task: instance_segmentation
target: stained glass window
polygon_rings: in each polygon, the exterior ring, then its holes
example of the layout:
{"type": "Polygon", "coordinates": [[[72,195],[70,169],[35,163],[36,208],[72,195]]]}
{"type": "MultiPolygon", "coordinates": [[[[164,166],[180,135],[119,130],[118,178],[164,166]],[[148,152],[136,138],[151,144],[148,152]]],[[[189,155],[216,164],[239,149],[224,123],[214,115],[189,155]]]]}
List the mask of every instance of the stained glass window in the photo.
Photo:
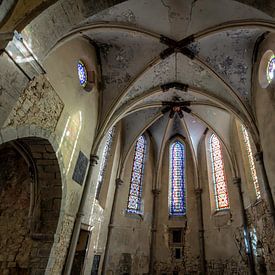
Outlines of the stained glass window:
{"type": "Polygon", "coordinates": [[[272,55],[269,60],[267,67],[267,71],[266,73],[268,82],[270,83],[273,79],[274,78],[275,66],[275,55],[272,55]]]}
{"type": "Polygon", "coordinates": [[[252,151],[249,137],[248,133],[246,129],[242,124],[241,127],[243,135],[245,145],[248,157],[249,164],[251,176],[253,183],[257,199],[260,199],[261,195],[260,194],[260,189],[256,171],[255,164],[252,151]]]}
{"type": "MultiPolygon", "coordinates": [[[[249,237],[250,237],[252,253],[255,255],[253,256],[257,256],[257,246],[258,242],[257,233],[254,227],[252,227],[249,231],[249,237]]],[[[249,240],[246,232],[244,229],[244,236],[245,248],[247,253],[251,253],[249,244],[249,240]]]]}
{"type": "Polygon", "coordinates": [[[186,210],[185,205],[185,153],[185,148],[183,144],[179,141],[174,141],[170,146],[170,151],[169,158],[170,160],[169,169],[169,214],[172,216],[181,216],[185,215],[186,210]]]}
{"type": "Polygon", "coordinates": [[[113,126],[108,132],[105,144],[103,151],[102,158],[100,165],[98,179],[97,191],[96,198],[98,199],[103,181],[106,168],[108,159],[110,152],[113,138],[115,129],[113,126]]]}
{"type": "Polygon", "coordinates": [[[229,207],[229,202],[228,195],[227,186],[224,168],[224,164],[222,154],[220,141],[219,140],[215,134],[212,134],[210,141],[211,165],[212,163],[212,174],[214,186],[214,193],[216,206],[216,210],[228,209],[229,207]]]}
{"type": "Polygon", "coordinates": [[[79,82],[80,84],[83,88],[86,87],[87,83],[87,78],[88,80],[87,74],[87,70],[84,63],[80,60],[79,59],[77,67],[79,82]]]}
{"type": "Polygon", "coordinates": [[[146,141],[144,136],[143,135],[138,138],[138,139],[136,143],[135,148],[133,164],[131,177],[129,195],[128,200],[127,211],[131,213],[141,214],[142,210],[141,209],[142,189],[142,185],[144,170],[145,155],[146,147],[146,141]]]}
{"type": "Polygon", "coordinates": [[[254,256],[257,256],[258,255],[257,250],[257,246],[258,242],[257,233],[254,227],[250,230],[250,236],[252,249],[254,256]]]}

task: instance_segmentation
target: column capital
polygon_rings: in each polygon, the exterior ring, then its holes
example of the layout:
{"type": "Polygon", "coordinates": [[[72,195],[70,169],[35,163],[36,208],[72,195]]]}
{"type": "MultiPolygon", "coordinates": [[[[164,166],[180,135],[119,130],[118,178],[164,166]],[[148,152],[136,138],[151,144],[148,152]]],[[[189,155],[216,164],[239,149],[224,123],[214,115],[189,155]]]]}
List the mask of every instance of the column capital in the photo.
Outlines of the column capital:
{"type": "Polygon", "coordinates": [[[118,187],[122,185],[123,183],[123,181],[119,178],[118,177],[115,181],[116,186],[118,187]]]}
{"type": "Polygon", "coordinates": [[[239,177],[234,177],[232,180],[233,184],[240,185],[241,183],[241,178],[239,177]]]}
{"type": "Polygon", "coordinates": [[[256,161],[258,162],[262,162],[263,160],[263,153],[264,152],[260,151],[256,153],[255,154],[254,156],[256,161]]]}
{"type": "Polygon", "coordinates": [[[202,193],[202,188],[196,188],[195,191],[196,196],[200,196],[202,193]]]}
{"type": "Polygon", "coordinates": [[[13,37],[14,33],[12,32],[0,32],[0,51],[4,51],[5,48],[9,42],[10,41],[14,38],[13,37]]]}
{"type": "Polygon", "coordinates": [[[90,155],[90,165],[93,166],[97,165],[98,163],[99,157],[96,155],[90,155]]]}
{"type": "Polygon", "coordinates": [[[154,196],[158,196],[159,195],[161,191],[158,189],[153,189],[152,192],[154,196]]]}

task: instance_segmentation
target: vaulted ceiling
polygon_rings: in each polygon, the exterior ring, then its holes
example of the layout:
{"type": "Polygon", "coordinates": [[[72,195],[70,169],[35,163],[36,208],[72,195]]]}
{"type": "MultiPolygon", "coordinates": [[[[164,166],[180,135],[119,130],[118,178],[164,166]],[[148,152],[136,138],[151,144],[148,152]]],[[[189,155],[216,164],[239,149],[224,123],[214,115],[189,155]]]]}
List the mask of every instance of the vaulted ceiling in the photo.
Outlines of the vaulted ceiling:
{"type": "Polygon", "coordinates": [[[207,127],[216,133],[230,153],[230,135],[232,119],[236,118],[249,127],[256,141],[258,133],[251,104],[251,84],[254,49],[260,37],[269,31],[274,31],[275,25],[273,18],[258,9],[230,0],[183,0],[179,1],[155,0],[126,1],[101,11],[87,12],[84,17],[76,1],[63,0],[58,2],[43,13],[24,29],[23,35],[40,61],[44,62],[54,49],[78,36],[83,36],[96,44],[100,52],[102,79],[100,118],[97,141],[99,143],[103,134],[114,124],[121,119],[124,126],[124,156],[126,156],[138,136],[147,129],[151,132],[159,152],[165,139],[169,139],[178,128],[178,133],[187,136],[196,157],[198,143],[207,127]],[[182,120],[176,113],[171,120],[168,108],[169,103],[189,106],[183,112],[182,120]]]}

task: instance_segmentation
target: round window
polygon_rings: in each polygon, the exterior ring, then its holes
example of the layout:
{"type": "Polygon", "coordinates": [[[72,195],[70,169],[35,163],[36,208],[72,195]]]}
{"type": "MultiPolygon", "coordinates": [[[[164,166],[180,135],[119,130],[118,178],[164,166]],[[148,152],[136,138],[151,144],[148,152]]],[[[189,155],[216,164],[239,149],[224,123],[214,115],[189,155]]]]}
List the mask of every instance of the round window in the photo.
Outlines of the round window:
{"type": "Polygon", "coordinates": [[[84,63],[80,60],[79,59],[77,67],[79,82],[82,87],[85,88],[88,82],[87,71],[87,70],[84,63]]]}
{"type": "Polygon", "coordinates": [[[266,76],[269,83],[273,80],[275,71],[275,55],[273,54],[270,58],[268,63],[267,68],[266,76]]]}
{"type": "Polygon", "coordinates": [[[275,77],[275,55],[273,51],[271,50],[269,50],[265,52],[260,62],[258,75],[259,79],[259,82],[262,88],[267,88],[271,82],[272,82],[275,77]]]}

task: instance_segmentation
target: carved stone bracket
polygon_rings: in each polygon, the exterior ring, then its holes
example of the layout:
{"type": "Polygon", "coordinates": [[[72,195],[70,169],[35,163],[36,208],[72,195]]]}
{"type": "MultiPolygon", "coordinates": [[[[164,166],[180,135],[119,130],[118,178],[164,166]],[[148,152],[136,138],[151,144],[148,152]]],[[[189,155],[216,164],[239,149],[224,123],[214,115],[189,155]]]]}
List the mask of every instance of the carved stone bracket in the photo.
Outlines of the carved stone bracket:
{"type": "Polygon", "coordinates": [[[240,185],[241,183],[241,178],[237,177],[236,177],[232,179],[233,184],[240,185]]]}
{"type": "Polygon", "coordinates": [[[161,191],[158,189],[153,189],[152,192],[155,198],[156,197],[160,194],[161,191]]]}
{"type": "Polygon", "coordinates": [[[201,195],[202,193],[202,188],[196,188],[195,191],[195,193],[197,197],[201,195]]]}
{"type": "Polygon", "coordinates": [[[90,166],[94,166],[98,164],[99,157],[96,155],[91,155],[90,158],[90,166]]]}
{"type": "Polygon", "coordinates": [[[257,152],[254,156],[256,161],[260,163],[264,162],[263,161],[263,153],[264,152],[261,151],[257,152]]]}
{"type": "Polygon", "coordinates": [[[121,186],[123,183],[123,181],[119,178],[118,177],[115,181],[117,187],[121,186]]]}

